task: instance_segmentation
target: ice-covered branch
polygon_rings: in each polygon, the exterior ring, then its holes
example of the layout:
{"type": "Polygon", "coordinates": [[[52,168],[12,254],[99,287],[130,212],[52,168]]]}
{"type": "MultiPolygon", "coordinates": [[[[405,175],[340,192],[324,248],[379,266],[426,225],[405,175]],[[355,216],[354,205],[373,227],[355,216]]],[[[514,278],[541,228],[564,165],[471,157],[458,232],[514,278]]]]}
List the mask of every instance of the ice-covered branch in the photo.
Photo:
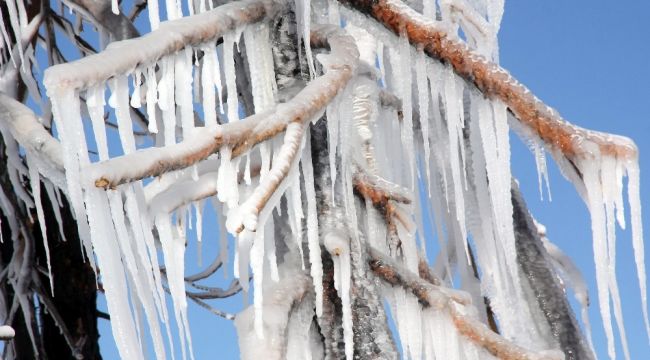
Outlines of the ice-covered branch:
{"type": "Polygon", "coordinates": [[[28,107],[8,96],[0,93],[0,119],[5,127],[7,126],[14,138],[30,153],[37,154],[47,160],[51,164],[53,168],[62,173],[64,171],[62,149],[61,145],[43,126],[39,121],[36,115],[28,107]]]}
{"type": "Polygon", "coordinates": [[[2,325],[4,326],[0,326],[0,340],[9,340],[13,339],[15,335],[15,331],[12,327],[7,325],[2,325]]]}
{"type": "Polygon", "coordinates": [[[568,123],[554,110],[541,101],[504,69],[473,51],[459,38],[446,32],[438,23],[427,19],[399,0],[341,0],[342,3],[370,16],[396,34],[406,36],[412,45],[422,48],[425,53],[432,57],[450,65],[456,74],[477,87],[486,97],[503,102],[522,124],[530,128],[550,149],[559,151],[569,158],[589,155],[589,149],[582,146],[587,140],[596,144],[603,154],[616,155],[624,158],[637,156],[637,149],[629,139],[587,130],[568,123]]]}
{"type": "Polygon", "coordinates": [[[369,261],[370,269],[378,276],[385,281],[394,286],[401,286],[410,291],[421,302],[423,306],[437,308],[445,307],[448,301],[451,300],[462,305],[468,305],[472,302],[470,298],[466,293],[451,289],[441,287],[425,281],[417,275],[404,268],[382,252],[371,247],[368,247],[369,261]]]}
{"type": "Polygon", "coordinates": [[[254,23],[274,14],[285,4],[281,1],[245,0],[227,4],[213,10],[192,16],[162,23],[159,29],[138,38],[111,43],[105,50],[98,54],[86,57],[74,62],[52,66],[45,71],[44,82],[49,94],[53,95],[65,90],[80,90],[102,83],[115,76],[129,73],[141,64],[153,64],[159,59],[177,52],[188,46],[197,46],[217,39],[227,32],[248,24],[254,23]]]}
{"type": "Polygon", "coordinates": [[[501,359],[550,359],[561,359],[563,355],[555,351],[536,353],[523,348],[515,344],[489,329],[486,325],[474,318],[464,314],[458,307],[464,306],[471,307],[471,301],[466,293],[434,285],[395,263],[392,259],[375,249],[368,248],[370,269],[379,277],[393,286],[400,286],[412,293],[424,307],[428,307],[449,312],[456,328],[460,333],[495,356],[501,359]]]}
{"type": "Polygon", "coordinates": [[[354,73],[358,54],[354,41],[341,30],[333,27],[322,26],[313,30],[312,45],[327,44],[331,50],[330,56],[322,56],[327,71],[324,75],[313,80],[292,99],[285,103],[277,105],[273,111],[253,115],[243,120],[201,129],[187,139],[177,144],[169,145],[162,148],[151,148],[91,165],[86,172],[87,178],[98,187],[108,188],[147,177],[156,176],[169,171],[184,168],[204,159],[224,146],[232,147],[232,158],[241,155],[257,144],[271,138],[285,130],[290,123],[306,124],[322,111],[325,107],[347,83],[354,73]]]}

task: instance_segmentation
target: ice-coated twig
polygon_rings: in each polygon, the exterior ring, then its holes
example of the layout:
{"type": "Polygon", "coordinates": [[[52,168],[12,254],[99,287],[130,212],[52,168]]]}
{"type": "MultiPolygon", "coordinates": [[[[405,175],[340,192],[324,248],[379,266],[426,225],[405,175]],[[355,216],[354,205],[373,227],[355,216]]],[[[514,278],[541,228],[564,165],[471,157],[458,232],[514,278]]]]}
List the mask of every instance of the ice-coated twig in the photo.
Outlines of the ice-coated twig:
{"type": "Polygon", "coordinates": [[[460,334],[482,347],[493,355],[501,359],[516,360],[526,360],[559,359],[563,358],[563,354],[553,351],[536,353],[523,348],[515,344],[489,329],[486,325],[474,318],[463,314],[464,313],[457,308],[463,306],[467,307],[472,306],[470,296],[464,292],[434,285],[399,265],[390,258],[372,247],[368,247],[370,269],[379,277],[393,286],[401,286],[412,293],[424,307],[430,307],[449,312],[456,327],[460,334]]]}
{"type": "Polygon", "coordinates": [[[274,110],[250,116],[243,120],[213,127],[202,128],[187,139],[177,144],[169,145],[162,148],[149,148],[126,155],[90,165],[85,172],[88,180],[93,182],[97,187],[110,188],[128,182],[136,181],[149,176],[157,176],[165,172],[184,168],[204,159],[224,146],[232,147],[232,158],[241,155],[257,144],[271,138],[285,130],[290,123],[306,124],[322,111],[325,107],[348,82],[355,71],[358,55],[353,39],[337,28],[329,26],[313,27],[311,46],[329,46],[331,54],[320,58],[325,64],[326,73],[310,82],[290,101],[276,106],[274,110]]]}
{"type": "Polygon", "coordinates": [[[192,16],[162,23],[158,29],[138,38],[111,43],[105,50],[98,54],[86,57],[76,61],[50,67],[46,70],[43,82],[51,96],[65,90],[81,90],[106,81],[116,75],[129,73],[138,66],[145,64],[149,65],[154,63],[161,58],[175,53],[189,46],[195,47],[210,41],[214,41],[228,31],[232,31],[239,27],[262,20],[267,16],[271,16],[285,5],[282,1],[244,0],[224,5],[210,11],[192,16]]]}
{"type": "Polygon", "coordinates": [[[494,356],[500,359],[509,360],[555,360],[564,359],[564,355],[559,351],[552,350],[548,351],[534,352],[526,349],[515,344],[494,332],[486,325],[475,319],[460,312],[454,304],[450,304],[449,311],[455,326],[461,334],[486,350],[494,356]]]}
{"type": "Polygon", "coordinates": [[[12,327],[7,325],[2,325],[4,326],[0,326],[0,340],[9,340],[13,339],[15,335],[15,331],[12,327]]]}
{"type": "Polygon", "coordinates": [[[589,151],[580,146],[587,140],[597,144],[602,154],[615,155],[620,158],[637,158],[637,149],[629,139],[584,129],[567,122],[554,110],[541,101],[504,69],[473,51],[459,38],[446,32],[440,25],[425,18],[400,0],[340,0],[341,3],[368,15],[396,34],[404,34],[413,46],[421,47],[427,55],[450,65],[456,74],[477,87],[486,97],[503,102],[521,123],[534,131],[550,149],[556,149],[569,159],[582,155],[588,155],[589,151]]]}
{"type": "Polygon", "coordinates": [[[198,292],[186,291],[186,295],[199,299],[209,299],[224,298],[232,296],[238,293],[242,290],[242,287],[238,280],[234,279],[230,285],[227,289],[216,288],[212,288],[209,290],[198,292]]]}
{"type": "Polygon", "coordinates": [[[14,99],[6,95],[0,93],[0,121],[7,125],[13,136],[20,145],[24,147],[30,152],[38,155],[47,159],[54,168],[62,173],[64,172],[62,149],[61,144],[45,129],[31,109],[14,99]]]}
{"type": "Polygon", "coordinates": [[[235,315],[216,309],[211,306],[203,301],[197,298],[190,296],[188,296],[191,300],[200,306],[214,314],[228,320],[233,320],[235,319],[235,315]]]}
{"type": "Polygon", "coordinates": [[[407,204],[411,204],[411,197],[408,190],[396,184],[394,184],[378,176],[369,174],[358,167],[353,179],[355,190],[365,197],[372,201],[375,206],[384,204],[391,200],[401,203],[407,204]]]}
{"type": "Polygon", "coordinates": [[[424,280],[417,275],[404,268],[398,264],[391,258],[380,251],[369,246],[368,249],[370,269],[378,276],[385,281],[394,286],[401,286],[413,293],[425,307],[441,308],[446,306],[447,301],[451,300],[462,305],[471,305],[471,299],[468,294],[464,292],[435,285],[424,280]]]}

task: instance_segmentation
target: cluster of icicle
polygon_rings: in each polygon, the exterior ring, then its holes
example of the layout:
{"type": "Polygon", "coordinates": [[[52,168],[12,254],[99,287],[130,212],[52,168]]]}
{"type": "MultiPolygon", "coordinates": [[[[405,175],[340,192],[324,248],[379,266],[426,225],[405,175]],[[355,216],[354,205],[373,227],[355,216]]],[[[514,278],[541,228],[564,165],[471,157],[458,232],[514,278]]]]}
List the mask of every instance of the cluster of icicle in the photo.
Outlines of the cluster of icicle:
{"type": "MultiPolygon", "coordinates": [[[[551,335],[533,325],[546,322],[533,310],[519,274],[512,217],[509,129],[506,105],[487,99],[454,74],[452,68],[430,59],[408,43],[333,2],[296,1],[301,40],[308,45],[311,21],[346,25],[346,30],[355,37],[364,67],[326,109],[332,190],[339,181],[344,193],[333,196],[349,226],[352,239],[319,228],[309,136],[292,123],[281,138],[299,149],[293,161],[283,154],[282,141],[269,140],[234,158],[229,146],[196,165],[162,175],[150,182],[136,181],[110,189],[97,188],[83,173],[91,164],[87,144],[95,142],[101,162],[120,149],[109,149],[104,114],[113,108],[123,154],[137,152],[130,107],[144,108],[157,147],[167,147],[207,129],[214,135],[220,134],[217,118],[240,122],[233,49],[243,38],[248,50],[248,61],[255,113],[275,108],[276,86],[267,23],[254,24],[224,34],[222,45],[215,40],[155,59],[142,59],[139,66],[78,88],[66,88],[65,84],[47,84],[57,131],[64,150],[66,193],[75,214],[86,254],[94,267],[94,253],[106,295],[114,336],[123,359],[143,358],[147,332],[152,338],[156,358],[165,358],[164,331],[174,352],[162,278],[166,275],[173,304],[183,358],[192,353],[184,280],[184,249],[192,218],[200,235],[205,200],[217,210],[220,225],[234,236],[234,275],[248,292],[249,267],[253,274],[253,326],[239,325],[242,345],[266,338],[269,348],[276,346],[274,324],[286,324],[292,337],[288,352],[297,358],[311,357],[309,332],[313,308],[300,309],[301,317],[289,319],[278,293],[289,293],[285,279],[302,279],[301,270],[308,269],[314,292],[315,314],[321,317],[323,296],[320,244],[334,256],[335,286],[342,300],[345,354],[353,358],[353,320],[350,294],[352,270],[350,241],[365,241],[387,254],[393,254],[405,268],[416,274],[425,249],[424,222],[434,223],[441,253],[435,265],[445,284],[451,286],[454,269],[459,275],[459,287],[471,294],[474,304],[481,304],[487,295],[504,337],[533,352],[558,347],[551,335]],[[371,202],[356,204],[352,182],[358,169],[392,183],[395,191],[407,193],[413,202],[397,206],[404,215],[395,223],[401,251],[397,257],[386,222],[371,202]],[[280,211],[283,196],[294,246],[288,247],[297,261],[277,264],[272,211],[280,211]],[[253,189],[275,175],[274,167],[285,167],[290,170],[262,209],[256,209],[253,189]],[[380,95],[384,91],[400,95],[401,104],[381,104],[380,95]],[[89,118],[94,139],[86,139],[83,122],[89,118]],[[481,282],[475,277],[472,266],[474,260],[481,270],[481,282]],[[303,246],[309,250],[308,263],[302,259],[303,246]],[[259,177],[252,173],[252,164],[259,164],[259,177]],[[194,118],[197,108],[202,109],[203,120],[194,118]],[[475,257],[471,256],[468,238],[472,240],[475,257]],[[372,36],[361,28],[373,28],[372,36]]],[[[645,278],[636,159],[619,159],[600,154],[596,148],[577,165],[584,178],[576,180],[592,214],[599,300],[613,357],[613,340],[609,306],[610,296],[625,345],[617,283],[612,271],[615,265],[615,219],[624,227],[622,178],[628,176],[634,245],[645,310],[645,278]]],[[[477,359],[491,356],[482,348],[459,333],[447,308],[423,308],[413,295],[400,287],[384,288],[406,357],[414,359],[477,359]]],[[[487,58],[497,61],[497,34],[503,11],[503,1],[473,0],[424,1],[423,14],[455,34],[462,30],[470,46],[487,58]]],[[[540,178],[547,178],[543,145],[531,132],[528,136],[535,152],[540,178]]],[[[455,310],[487,323],[485,307],[459,307],[455,310]]],[[[152,30],[159,29],[158,0],[148,2],[152,30]]],[[[169,20],[182,17],[180,3],[169,0],[165,3],[169,20]]],[[[29,171],[10,155],[11,173],[30,171],[37,158],[28,158],[29,171]]],[[[222,233],[220,243],[224,263],[228,261],[228,238],[222,233]]],[[[307,50],[309,69],[314,77],[314,60],[326,64],[327,58],[313,58],[307,50]]],[[[202,0],[198,7],[189,2],[190,13],[210,11],[202,0]]],[[[17,193],[25,203],[33,204],[28,195],[17,193]]],[[[33,193],[38,207],[38,183],[33,193]]]]}

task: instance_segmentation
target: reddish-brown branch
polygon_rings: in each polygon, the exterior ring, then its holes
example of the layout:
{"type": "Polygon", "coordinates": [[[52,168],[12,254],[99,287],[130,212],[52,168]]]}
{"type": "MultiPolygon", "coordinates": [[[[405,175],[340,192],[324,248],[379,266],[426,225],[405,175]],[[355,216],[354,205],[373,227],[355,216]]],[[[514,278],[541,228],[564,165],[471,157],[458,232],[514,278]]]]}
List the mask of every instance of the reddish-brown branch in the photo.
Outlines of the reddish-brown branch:
{"type": "Polygon", "coordinates": [[[487,60],[473,51],[460,39],[447,33],[433,22],[428,20],[399,0],[339,0],[344,4],[370,16],[397,35],[404,34],[414,46],[421,48],[430,56],[450,65],[457,75],[476,86],[486,97],[503,102],[521,123],[533,130],[550,148],[559,150],[568,158],[589,155],[589,151],[582,147],[582,138],[591,141],[599,147],[602,154],[628,158],[637,156],[637,149],[633,142],[628,139],[618,137],[614,138],[609,135],[580,128],[563,120],[556,111],[544,104],[510,74],[498,65],[487,60]]]}
{"type": "Polygon", "coordinates": [[[564,358],[562,354],[556,351],[539,353],[530,351],[515,344],[489,329],[486,325],[477,320],[462,313],[457,307],[472,305],[467,294],[459,291],[433,285],[425,280],[398,265],[391,259],[377,250],[369,248],[369,260],[370,269],[380,278],[393,286],[400,286],[412,293],[424,307],[431,307],[440,311],[448,311],[458,332],[486,350],[499,359],[516,360],[552,360],[564,358]]]}

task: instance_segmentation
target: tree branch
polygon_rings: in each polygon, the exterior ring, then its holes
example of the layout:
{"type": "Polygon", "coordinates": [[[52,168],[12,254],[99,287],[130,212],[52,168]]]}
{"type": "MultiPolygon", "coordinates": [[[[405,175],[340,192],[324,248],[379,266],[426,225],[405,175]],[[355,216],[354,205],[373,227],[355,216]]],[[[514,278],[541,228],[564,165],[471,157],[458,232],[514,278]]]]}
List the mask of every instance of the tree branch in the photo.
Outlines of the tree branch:
{"type": "Polygon", "coordinates": [[[562,358],[555,351],[538,353],[527,350],[515,344],[490,330],[487,326],[476,319],[463,314],[457,307],[462,306],[472,306],[469,296],[465,293],[457,290],[436,286],[426,281],[395,263],[392,259],[375,249],[368,247],[370,268],[376,275],[393,286],[400,286],[411,292],[423,306],[441,310],[448,311],[459,333],[500,359],[527,360],[558,359],[562,358]]]}
{"type": "Polygon", "coordinates": [[[254,115],[242,120],[214,127],[200,128],[196,134],[179,143],[159,148],[151,148],[91,165],[86,170],[87,179],[98,187],[107,188],[153,176],[157,176],[165,172],[184,168],[204,159],[224,146],[231,146],[233,158],[247,151],[257,144],[273,137],[286,129],[290,123],[306,124],[322,111],[351,78],[355,70],[358,54],[354,40],[339,29],[327,25],[315,29],[312,43],[328,44],[331,49],[331,55],[325,58],[329,62],[326,67],[327,71],[324,75],[311,81],[290,101],[277,105],[274,110],[254,115]]]}
{"type": "Polygon", "coordinates": [[[623,158],[634,158],[638,157],[636,146],[630,139],[588,130],[571,124],[561,118],[557,112],[542,102],[505,70],[498,65],[487,60],[473,51],[458,37],[448,34],[440,26],[426,18],[398,0],[339,0],[343,4],[370,16],[397,35],[404,34],[414,46],[422,48],[427,55],[451,66],[457,75],[474,85],[488,98],[503,102],[521,123],[529,128],[542,139],[549,149],[558,150],[566,157],[570,159],[580,156],[588,156],[592,153],[584,144],[586,140],[595,143],[603,154],[612,155],[623,158]]]}
{"type": "Polygon", "coordinates": [[[195,46],[215,40],[227,32],[242,26],[259,21],[274,14],[285,5],[283,1],[244,0],[227,4],[211,11],[171,21],[161,23],[160,28],[136,39],[111,43],[105,50],[98,54],[86,57],[76,61],[51,67],[46,70],[43,82],[51,96],[65,89],[81,90],[106,81],[115,75],[128,73],[142,64],[152,64],[162,57],[172,54],[188,46],[195,46]]]}

